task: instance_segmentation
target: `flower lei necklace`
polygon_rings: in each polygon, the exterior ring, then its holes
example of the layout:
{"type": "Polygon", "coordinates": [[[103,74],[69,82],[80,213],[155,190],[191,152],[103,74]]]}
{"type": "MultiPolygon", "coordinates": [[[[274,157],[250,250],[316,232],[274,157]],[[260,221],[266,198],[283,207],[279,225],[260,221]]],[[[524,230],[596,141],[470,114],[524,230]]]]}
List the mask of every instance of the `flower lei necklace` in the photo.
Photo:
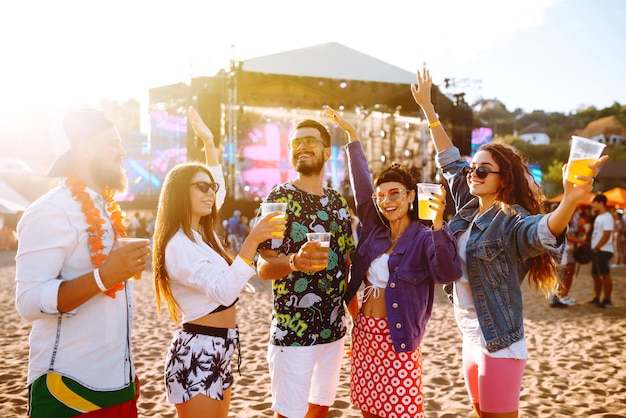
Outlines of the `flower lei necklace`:
{"type": "MultiPolygon", "coordinates": [[[[75,200],[81,203],[81,207],[86,219],[88,225],[88,244],[90,251],[91,261],[95,268],[100,268],[107,257],[102,251],[105,247],[102,241],[102,237],[104,233],[102,226],[105,222],[100,215],[100,211],[95,207],[94,203],[89,195],[85,190],[85,185],[83,181],[73,174],[69,174],[66,183],[69,186],[71,193],[75,200]]],[[[110,214],[114,231],[117,236],[126,237],[126,228],[123,223],[124,217],[118,203],[114,201],[112,191],[107,187],[104,191],[103,195],[107,203],[107,210],[110,214]]],[[[117,291],[124,289],[124,283],[118,283],[104,292],[109,297],[114,298],[117,291]]]]}

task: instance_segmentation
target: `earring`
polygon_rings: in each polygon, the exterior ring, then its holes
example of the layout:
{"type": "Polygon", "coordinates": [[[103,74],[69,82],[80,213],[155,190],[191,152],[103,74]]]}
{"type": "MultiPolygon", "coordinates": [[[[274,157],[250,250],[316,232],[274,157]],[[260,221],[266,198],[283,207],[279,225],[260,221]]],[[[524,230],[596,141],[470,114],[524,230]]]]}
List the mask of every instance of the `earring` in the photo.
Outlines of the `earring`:
{"type": "Polygon", "coordinates": [[[414,208],[413,201],[410,202],[409,211],[413,211],[414,208]]]}

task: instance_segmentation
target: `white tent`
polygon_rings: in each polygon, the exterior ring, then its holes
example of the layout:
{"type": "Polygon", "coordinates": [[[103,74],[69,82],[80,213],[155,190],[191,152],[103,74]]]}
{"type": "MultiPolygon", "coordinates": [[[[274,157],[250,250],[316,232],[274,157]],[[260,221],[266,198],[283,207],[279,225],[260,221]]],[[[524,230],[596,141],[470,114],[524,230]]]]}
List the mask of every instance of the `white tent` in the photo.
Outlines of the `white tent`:
{"type": "Polygon", "coordinates": [[[250,59],[243,61],[242,67],[243,71],[270,74],[358,81],[377,82],[399,84],[410,84],[416,81],[415,74],[335,42],[322,44],[250,59]]]}

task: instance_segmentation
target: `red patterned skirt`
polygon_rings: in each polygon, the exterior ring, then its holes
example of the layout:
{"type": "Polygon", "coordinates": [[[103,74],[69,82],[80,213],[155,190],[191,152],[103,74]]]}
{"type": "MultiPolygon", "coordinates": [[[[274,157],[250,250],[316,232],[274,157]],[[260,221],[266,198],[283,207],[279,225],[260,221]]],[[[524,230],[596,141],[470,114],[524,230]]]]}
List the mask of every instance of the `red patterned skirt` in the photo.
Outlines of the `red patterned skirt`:
{"type": "Polygon", "coordinates": [[[420,347],[411,352],[395,353],[388,328],[388,322],[386,318],[369,317],[359,313],[355,322],[352,333],[352,358],[350,386],[351,390],[351,402],[362,410],[383,417],[396,418],[409,418],[424,417],[422,386],[422,359],[420,347]]]}

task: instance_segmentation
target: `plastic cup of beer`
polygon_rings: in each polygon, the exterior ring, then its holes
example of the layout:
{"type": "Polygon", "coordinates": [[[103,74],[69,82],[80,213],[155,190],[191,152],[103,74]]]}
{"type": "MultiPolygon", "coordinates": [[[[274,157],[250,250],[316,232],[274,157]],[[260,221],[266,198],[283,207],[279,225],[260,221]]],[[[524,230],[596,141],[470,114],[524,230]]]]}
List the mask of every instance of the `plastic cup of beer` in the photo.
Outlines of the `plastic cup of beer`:
{"type": "Polygon", "coordinates": [[[438,184],[426,183],[417,183],[418,213],[419,219],[426,220],[434,220],[436,216],[437,212],[429,207],[430,205],[430,201],[429,199],[432,194],[442,194],[442,186],[438,184]]]}
{"type": "MultiPolygon", "coordinates": [[[[307,233],[307,241],[311,242],[312,241],[316,241],[320,243],[320,246],[313,251],[324,252],[328,254],[330,245],[331,238],[331,234],[328,232],[315,232],[313,233],[307,233]]],[[[312,267],[317,269],[320,268],[324,268],[328,266],[328,258],[326,258],[326,262],[323,264],[313,264],[312,267]]]]}
{"type": "Polygon", "coordinates": [[[570,151],[566,172],[566,180],[578,184],[585,184],[582,180],[576,179],[575,176],[592,176],[593,172],[589,165],[594,163],[601,155],[606,145],[596,141],[581,137],[576,136],[572,136],[570,151]]]}
{"type": "MultiPolygon", "coordinates": [[[[287,203],[267,202],[261,204],[261,215],[263,216],[269,213],[276,212],[282,212],[282,215],[274,216],[271,220],[286,220],[286,213],[287,203]]],[[[272,234],[278,237],[284,237],[284,231],[282,230],[280,231],[272,232],[272,234]]]]}
{"type": "MultiPolygon", "coordinates": [[[[121,237],[116,239],[116,246],[120,248],[122,248],[132,243],[139,242],[143,242],[149,245],[151,241],[147,238],[124,237],[121,237]]],[[[131,279],[136,280],[142,279],[141,278],[141,273],[138,273],[131,277],[131,279]]]]}

